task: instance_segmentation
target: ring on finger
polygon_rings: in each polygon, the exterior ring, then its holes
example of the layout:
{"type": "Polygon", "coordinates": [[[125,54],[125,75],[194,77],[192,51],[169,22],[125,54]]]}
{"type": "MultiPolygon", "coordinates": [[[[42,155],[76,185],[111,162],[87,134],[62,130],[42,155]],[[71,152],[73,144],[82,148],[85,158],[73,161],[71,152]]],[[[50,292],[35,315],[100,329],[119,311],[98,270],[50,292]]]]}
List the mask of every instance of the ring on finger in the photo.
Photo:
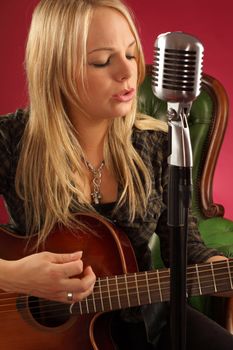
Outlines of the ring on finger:
{"type": "Polygon", "coordinates": [[[67,292],[67,301],[72,302],[73,300],[73,292],[67,292]]]}

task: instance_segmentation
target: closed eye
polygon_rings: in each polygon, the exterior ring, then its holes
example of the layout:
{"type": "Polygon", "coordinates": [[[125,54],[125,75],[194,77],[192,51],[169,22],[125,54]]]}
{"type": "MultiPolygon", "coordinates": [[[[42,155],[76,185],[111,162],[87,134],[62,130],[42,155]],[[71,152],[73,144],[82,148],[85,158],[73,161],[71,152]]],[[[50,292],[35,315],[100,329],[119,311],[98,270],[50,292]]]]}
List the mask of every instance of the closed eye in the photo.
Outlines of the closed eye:
{"type": "Polygon", "coordinates": [[[108,65],[109,65],[110,61],[110,57],[106,62],[102,63],[92,63],[93,66],[98,68],[105,67],[108,65]]]}
{"type": "MultiPolygon", "coordinates": [[[[98,68],[102,68],[108,66],[110,63],[111,55],[106,62],[102,63],[92,63],[93,66],[98,68]]],[[[136,56],[132,55],[126,55],[126,58],[129,60],[136,59],[136,56]]]]}
{"type": "Polygon", "coordinates": [[[130,55],[126,55],[126,58],[130,60],[132,59],[136,59],[136,56],[130,55]]]}

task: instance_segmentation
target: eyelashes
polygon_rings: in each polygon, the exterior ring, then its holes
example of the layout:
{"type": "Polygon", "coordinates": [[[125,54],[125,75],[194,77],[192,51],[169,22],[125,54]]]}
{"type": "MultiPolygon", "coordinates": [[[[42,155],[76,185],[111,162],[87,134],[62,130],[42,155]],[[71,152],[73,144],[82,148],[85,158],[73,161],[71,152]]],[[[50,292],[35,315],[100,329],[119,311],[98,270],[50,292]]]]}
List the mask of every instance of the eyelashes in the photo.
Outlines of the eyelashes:
{"type": "MultiPolygon", "coordinates": [[[[90,64],[97,68],[101,68],[105,67],[109,65],[111,61],[111,55],[106,62],[100,63],[94,63],[90,64]]],[[[126,57],[129,61],[130,60],[136,59],[136,56],[132,55],[126,55],[126,57]]]]}
{"type": "Polygon", "coordinates": [[[108,60],[106,62],[102,63],[93,63],[92,65],[95,67],[100,68],[108,66],[110,62],[110,58],[108,58],[108,60]]]}

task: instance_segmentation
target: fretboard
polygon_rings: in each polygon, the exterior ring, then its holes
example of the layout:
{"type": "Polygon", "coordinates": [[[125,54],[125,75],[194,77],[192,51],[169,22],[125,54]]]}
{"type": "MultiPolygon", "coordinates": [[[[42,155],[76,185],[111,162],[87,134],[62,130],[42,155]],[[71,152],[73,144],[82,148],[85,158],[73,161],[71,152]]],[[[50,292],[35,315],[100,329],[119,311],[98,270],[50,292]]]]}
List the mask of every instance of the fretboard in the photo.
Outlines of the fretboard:
{"type": "MultiPolygon", "coordinates": [[[[170,299],[170,270],[165,268],[164,269],[124,274],[108,277],[102,277],[97,279],[93,293],[87,298],[74,304],[70,309],[73,314],[83,314],[97,312],[103,312],[136,306],[152,303],[167,301],[170,299]]],[[[233,260],[226,260],[224,261],[187,266],[187,296],[204,295],[233,290],[233,260]]]]}

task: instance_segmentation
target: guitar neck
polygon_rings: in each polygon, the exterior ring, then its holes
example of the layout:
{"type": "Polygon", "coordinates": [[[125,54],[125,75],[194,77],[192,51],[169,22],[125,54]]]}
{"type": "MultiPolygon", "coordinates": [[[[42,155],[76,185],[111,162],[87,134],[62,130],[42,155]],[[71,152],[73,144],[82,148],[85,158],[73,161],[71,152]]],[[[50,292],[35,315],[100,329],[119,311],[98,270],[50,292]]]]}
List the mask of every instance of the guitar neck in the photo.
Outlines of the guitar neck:
{"type": "MultiPolygon", "coordinates": [[[[97,312],[103,312],[136,306],[152,303],[167,301],[170,299],[170,269],[164,269],[132,273],[107,277],[102,277],[97,279],[93,293],[87,298],[74,304],[71,308],[71,312],[75,314],[83,314],[97,312]]],[[[233,260],[222,261],[192,265],[187,267],[187,296],[204,295],[233,290],[233,260]]]]}
{"type": "MultiPolygon", "coordinates": [[[[71,252],[85,249],[86,255],[89,259],[84,261],[85,265],[93,266],[100,272],[100,276],[96,282],[93,293],[83,300],[74,304],[70,308],[70,312],[76,314],[84,314],[109,311],[153,303],[167,301],[170,299],[170,270],[165,268],[164,269],[130,273],[112,276],[106,276],[112,268],[112,259],[115,262],[114,271],[119,271],[123,268],[122,263],[117,254],[112,258],[112,253],[116,248],[116,242],[121,247],[124,258],[125,270],[128,263],[131,266],[129,271],[135,271],[137,267],[135,257],[129,240],[126,235],[112,228],[109,223],[95,216],[79,214],[86,226],[93,228],[98,234],[76,230],[75,234],[65,227],[60,227],[51,232],[44,248],[48,251],[58,252],[57,251],[71,252]],[[103,256],[101,266],[95,265],[96,261],[91,259],[97,255],[103,256]],[[103,244],[104,241],[108,249],[103,244]]],[[[186,286],[187,296],[204,295],[233,290],[233,259],[209,263],[205,263],[188,266],[186,273],[186,286]]],[[[29,246],[27,237],[21,238],[3,228],[0,228],[0,258],[11,260],[25,256],[25,250],[30,251],[37,239],[37,236],[31,238],[29,246]],[[12,254],[8,253],[12,250],[12,254]]]]}

